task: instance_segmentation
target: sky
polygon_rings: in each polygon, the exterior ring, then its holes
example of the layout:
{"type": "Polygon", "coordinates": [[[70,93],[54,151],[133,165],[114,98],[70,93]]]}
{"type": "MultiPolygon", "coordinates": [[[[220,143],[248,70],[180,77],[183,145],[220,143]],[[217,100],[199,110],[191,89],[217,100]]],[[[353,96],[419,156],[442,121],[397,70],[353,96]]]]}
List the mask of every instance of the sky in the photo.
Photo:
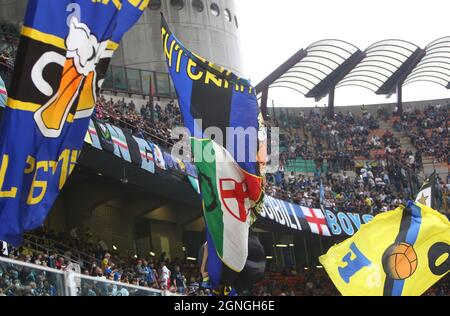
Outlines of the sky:
{"type": "MultiPolygon", "coordinates": [[[[375,42],[385,39],[403,39],[424,48],[435,39],[450,35],[450,1],[446,0],[289,0],[235,0],[244,61],[244,75],[249,78],[254,85],[258,83],[301,48],[305,48],[316,41],[324,39],[339,39],[347,41],[363,50],[375,42]]],[[[355,87],[343,87],[335,91],[335,105],[354,105],[396,102],[396,95],[388,99],[384,96],[378,96],[366,89],[355,87]]],[[[450,91],[439,85],[421,82],[405,86],[403,90],[403,101],[411,101],[450,98],[450,91]]],[[[268,97],[273,100],[276,106],[324,106],[327,102],[327,97],[317,102],[291,90],[283,89],[271,89],[268,97]]]]}

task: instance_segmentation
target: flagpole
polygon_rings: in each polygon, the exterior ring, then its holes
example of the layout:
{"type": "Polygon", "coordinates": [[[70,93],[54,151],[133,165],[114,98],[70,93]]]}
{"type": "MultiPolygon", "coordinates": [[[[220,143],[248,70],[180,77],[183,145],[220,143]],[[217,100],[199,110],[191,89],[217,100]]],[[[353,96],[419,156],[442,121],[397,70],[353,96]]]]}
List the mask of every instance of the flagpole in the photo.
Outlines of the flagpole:
{"type": "Polygon", "coordinates": [[[277,248],[275,246],[276,244],[275,239],[275,235],[273,231],[272,234],[272,243],[274,247],[273,247],[274,249],[273,254],[274,252],[275,262],[275,263],[278,268],[278,257],[277,248]]]}
{"type": "MultiPolygon", "coordinates": [[[[436,198],[435,194],[436,176],[436,171],[434,168],[434,171],[431,177],[432,182],[431,185],[431,198],[430,196],[431,202],[431,207],[432,209],[436,209],[436,198]]],[[[434,159],[433,161],[433,166],[434,164],[434,159]]]]}
{"type": "Polygon", "coordinates": [[[304,236],[303,238],[305,251],[306,257],[306,266],[309,267],[309,257],[307,248],[306,237],[304,236]]]}

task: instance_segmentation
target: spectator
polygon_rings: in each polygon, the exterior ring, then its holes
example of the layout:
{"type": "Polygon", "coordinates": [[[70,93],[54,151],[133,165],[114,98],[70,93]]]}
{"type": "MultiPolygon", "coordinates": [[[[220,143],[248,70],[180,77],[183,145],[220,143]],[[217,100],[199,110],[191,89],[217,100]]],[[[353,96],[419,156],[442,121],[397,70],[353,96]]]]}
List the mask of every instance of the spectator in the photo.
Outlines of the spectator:
{"type": "Polygon", "coordinates": [[[181,273],[180,268],[180,266],[176,266],[175,268],[175,272],[173,276],[173,281],[174,285],[179,293],[181,294],[184,293],[186,286],[186,280],[185,276],[181,273]]]}
{"type": "Polygon", "coordinates": [[[171,273],[169,269],[167,268],[166,263],[165,261],[161,261],[160,266],[160,285],[161,289],[166,290],[170,288],[170,277],[171,273]]]}

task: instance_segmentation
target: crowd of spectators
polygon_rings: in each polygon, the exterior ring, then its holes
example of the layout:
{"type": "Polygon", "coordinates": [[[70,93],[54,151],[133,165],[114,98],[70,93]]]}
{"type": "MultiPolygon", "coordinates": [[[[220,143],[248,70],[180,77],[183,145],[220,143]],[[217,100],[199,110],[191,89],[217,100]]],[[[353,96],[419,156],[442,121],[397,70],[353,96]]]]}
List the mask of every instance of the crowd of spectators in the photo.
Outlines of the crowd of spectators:
{"type": "MultiPolygon", "coordinates": [[[[432,138],[435,142],[425,144],[431,148],[426,152],[423,147],[415,151],[402,148],[400,141],[389,129],[380,130],[380,120],[387,121],[391,115],[384,109],[380,107],[376,118],[362,107],[361,116],[350,113],[337,112],[331,120],[324,109],[314,108],[306,116],[302,110],[297,116],[279,115],[279,121],[273,117],[271,125],[282,125],[280,147],[285,149],[281,153],[279,170],[273,174],[268,174],[266,192],[274,197],[311,207],[334,207],[348,211],[376,214],[384,211],[391,210],[413,198],[414,193],[421,185],[417,177],[418,171],[423,168],[422,154],[441,153],[447,158],[448,154],[447,122],[448,108],[427,107],[424,112],[425,120],[419,111],[408,111],[401,117],[403,123],[402,129],[414,133],[413,125],[419,122],[436,129],[431,135],[440,135],[432,138]],[[289,168],[288,160],[299,158],[306,160],[314,160],[315,170],[314,176],[284,171],[289,168]],[[350,178],[344,170],[355,172],[357,177],[350,178]],[[321,196],[321,184],[324,192],[321,196]],[[364,159],[359,161],[354,158],[364,159]],[[328,168],[324,168],[325,163],[328,168]]],[[[448,179],[442,179],[438,176],[436,187],[438,206],[442,207],[443,197],[448,191],[448,179]]]]}
{"type": "Polygon", "coordinates": [[[18,41],[17,37],[4,33],[3,34],[0,29],[0,77],[4,82],[7,88],[9,86],[13,71],[15,58],[14,57],[16,53],[18,41]]]}
{"type": "MultiPolygon", "coordinates": [[[[283,133],[284,137],[281,145],[287,148],[285,154],[288,159],[300,157],[306,160],[311,159],[323,159],[334,157],[345,159],[351,159],[357,156],[363,156],[372,149],[381,148],[381,143],[380,139],[374,138],[369,138],[369,133],[379,127],[379,122],[368,112],[359,117],[350,112],[344,114],[340,111],[332,118],[322,109],[316,107],[307,114],[301,110],[296,117],[296,123],[287,125],[283,124],[287,133],[283,133]],[[297,126],[300,128],[292,128],[292,126],[297,126]]],[[[283,115],[280,115],[280,121],[284,120],[283,115]]]]}
{"type": "Polygon", "coordinates": [[[393,124],[394,129],[407,135],[411,141],[418,153],[434,157],[434,162],[443,162],[450,163],[449,148],[449,138],[448,123],[449,117],[448,115],[450,104],[444,105],[428,106],[422,111],[418,109],[414,110],[410,109],[406,109],[399,120],[395,120],[393,124]]]}
{"type": "MultiPolygon", "coordinates": [[[[339,292],[328,276],[325,270],[321,267],[309,267],[298,268],[294,267],[283,269],[271,269],[274,271],[267,271],[265,280],[257,283],[250,293],[257,296],[340,296],[339,292]]],[[[445,276],[422,295],[426,296],[450,296],[450,273],[445,276]]]]}
{"type": "MultiPolygon", "coordinates": [[[[292,128],[290,124],[280,123],[284,128],[280,136],[280,146],[285,149],[280,156],[280,170],[276,173],[267,175],[267,191],[271,196],[312,207],[335,207],[355,212],[376,214],[396,207],[412,197],[412,190],[421,187],[416,174],[423,167],[422,154],[438,153],[437,157],[448,156],[447,140],[447,108],[428,107],[423,112],[406,110],[399,120],[394,122],[394,129],[406,131],[411,135],[422,134],[421,126],[434,128],[430,139],[425,135],[411,140],[416,147],[420,145],[415,152],[403,149],[398,138],[389,129],[380,131],[380,120],[389,120],[390,114],[380,107],[376,117],[363,108],[359,116],[350,112],[337,112],[331,120],[323,109],[315,108],[306,115],[302,110],[295,119],[299,128],[292,128]],[[312,177],[284,172],[287,160],[298,158],[315,161],[316,175],[312,177]],[[355,164],[356,156],[373,161],[360,166],[355,164]],[[351,180],[343,170],[356,171],[357,177],[351,180]],[[320,190],[321,182],[325,193],[321,201],[320,190]],[[328,167],[324,173],[325,162],[328,167]],[[424,144],[424,140],[433,142],[424,144]],[[331,172],[341,174],[333,176],[331,172]]],[[[97,101],[95,116],[98,120],[129,129],[136,136],[147,138],[166,148],[173,146],[174,142],[171,138],[172,129],[182,124],[179,107],[172,101],[162,108],[157,100],[153,105],[149,102],[139,108],[131,101],[107,99],[102,94],[97,101]]],[[[449,189],[445,184],[446,179],[438,179],[437,192],[441,196],[449,189]]],[[[279,125],[277,119],[273,119],[271,124],[279,125]]],[[[284,120],[281,114],[280,122],[284,120]]]]}
{"type": "Polygon", "coordinates": [[[119,127],[128,129],[136,136],[154,141],[155,143],[168,149],[174,145],[174,140],[171,139],[172,129],[181,125],[181,114],[178,106],[171,100],[162,108],[159,101],[155,101],[153,104],[149,101],[138,109],[133,100],[127,103],[124,98],[115,102],[111,97],[108,101],[104,95],[100,95],[97,101],[95,111],[95,118],[103,122],[112,124],[119,127]]]}
{"type": "Polygon", "coordinates": [[[340,295],[338,291],[327,275],[324,269],[320,269],[315,267],[313,268],[307,268],[297,269],[293,268],[289,269],[284,269],[280,272],[267,272],[266,279],[255,285],[251,292],[254,296],[338,296],[340,295]]]}
{"type": "MultiPolygon", "coordinates": [[[[189,261],[177,259],[169,260],[163,252],[158,261],[151,257],[146,259],[120,255],[105,249],[103,242],[99,241],[98,245],[92,245],[91,249],[97,249],[91,263],[83,267],[66,257],[67,253],[63,254],[56,251],[42,252],[34,250],[29,244],[18,248],[9,247],[9,258],[19,261],[25,262],[62,271],[73,270],[84,275],[93,277],[97,280],[116,281],[124,285],[110,284],[104,282],[82,279],[76,284],[78,296],[133,296],[148,295],[148,293],[129,286],[133,285],[161,290],[165,290],[182,295],[195,296],[212,296],[211,291],[202,281],[197,264],[189,261]]],[[[257,283],[250,289],[244,290],[240,294],[246,296],[336,296],[340,295],[324,270],[319,267],[296,267],[281,269],[268,262],[265,279],[257,283]]],[[[52,296],[63,295],[63,288],[62,277],[50,272],[18,265],[0,262],[0,296],[52,296]]],[[[448,275],[423,294],[429,296],[450,296],[450,275],[448,275]]],[[[67,242],[74,237],[62,234],[48,233],[53,237],[63,237],[63,241],[67,242]]],[[[43,232],[36,232],[41,239],[43,232]]],[[[48,238],[47,243],[51,244],[52,240],[48,238]]],[[[85,238],[91,238],[88,232],[85,238]]],[[[72,251],[80,250],[75,247],[72,251]]],[[[77,244],[79,240],[71,242],[77,244]]]]}
{"type": "MultiPolygon", "coordinates": [[[[391,115],[381,107],[376,118],[363,108],[362,115],[338,112],[332,117],[317,108],[306,114],[302,111],[295,118],[295,127],[285,122],[292,118],[282,112],[279,119],[273,118],[272,125],[284,127],[281,136],[281,146],[285,148],[280,157],[280,169],[274,174],[267,174],[267,195],[310,207],[334,207],[352,212],[375,214],[393,209],[412,196],[410,180],[418,187],[417,179],[406,178],[399,166],[404,165],[414,172],[422,168],[422,155],[432,155],[436,162],[450,162],[448,151],[448,115],[449,105],[443,106],[430,106],[422,110],[407,110],[392,124],[395,131],[406,133],[417,151],[404,150],[399,141],[389,129],[377,134],[381,120],[387,121],[391,115]],[[287,161],[298,157],[307,160],[315,160],[317,173],[312,177],[283,171],[287,161]],[[357,167],[354,162],[358,156],[374,162],[357,167]],[[352,180],[343,170],[354,170],[357,176],[352,180]],[[325,160],[330,168],[325,173],[323,167],[325,160]],[[339,175],[334,175],[329,171],[340,171],[339,175]]],[[[39,230],[33,233],[50,251],[39,251],[28,245],[17,248],[9,247],[9,258],[59,270],[74,270],[87,276],[155,289],[164,290],[185,295],[211,295],[210,290],[203,283],[197,264],[183,259],[169,259],[163,253],[157,261],[155,257],[139,258],[131,254],[122,255],[101,241],[95,241],[89,231],[80,237],[73,229],[70,234],[45,233],[39,230]]],[[[180,111],[174,100],[161,107],[161,101],[150,102],[138,108],[133,101],[115,100],[102,95],[96,100],[95,119],[128,129],[136,136],[146,138],[168,149],[174,144],[171,135],[172,129],[182,124],[180,111]]],[[[339,295],[323,269],[303,268],[267,273],[267,279],[259,283],[247,294],[252,295],[339,295]]],[[[55,274],[11,264],[0,263],[0,296],[54,296],[62,293],[62,283],[55,274]]],[[[114,296],[138,295],[127,287],[100,286],[94,282],[82,282],[78,287],[78,295],[89,296],[109,295],[114,296]]],[[[18,38],[0,33],[0,65],[13,69],[18,38]]],[[[450,283],[448,275],[424,295],[450,295],[450,283]]],[[[437,188],[438,195],[449,188],[438,178],[437,188]]]]}
{"type": "Polygon", "coordinates": [[[18,45],[18,37],[9,34],[1,33],[0,34],[0,64],[6,66],[11,69],[14,67],[14,62],[17,49],[18,45]]]}
{"type": "Polygon", "coordinates": [[[326,162],[331,169],[336,172],[340,170],[354,170],[354,159],[377,159],[389,157],[398,161],[414,171],[419,170],[422,166],[422,159],[421,152],[414,153],[410,150],[402,150],[400,140],[389,130],[380,130],[380,120],[385,120],[389,117],[383,109],[379,109],[377,118],[363,108],[361,116],[349,111],[345,114],[339,111],[331,119],[324,109],[315,108],[306,114],[301,110],[296,118],[296,125],[300,128],[292,128],[293,125],[282,124],[283,128],[280,138],[280,147],[286,149],[281,152],[280,160],[283,165],[289,160],[299,158],[306,160],[314,160],[319,169],[326,162]]]}
{"type": "MultiPolygon", "coordinates": [[[[54,246],[49,240],[56,240],[67,245],[67,249],[43,252],[35,251],[27,247],[11,248],[8,256],[13,259],[37,264],[60,270],[79,268],[81,273],[101,279],[112,280],[127,284],[165,290],[186,295],[211,295],[210,289],[202,287],[202,280],[197,267],[193,262],[177,259],[171,260],[162,256],[156,261],[154,257],[138,258],[130,254],[121,255],[105,246],[105,242],[95,242],[89,232],[81,237],[72,230],[70,236],[51,233],[35,232],[37,236],[49,242],[49,250],[54,246]],[[87,254],[88,261],[80,266],[69,258],[80,258],[82,253],[87,254]]],[[[383,159],[379,159],[355,169],[357,177],[352,179],[343,172],[335,176],[329,171],[322,173],[319,163],[316,175],[312,177],[291,173],[286,175],[282,165],[278,172],[267,175],[267,194],[302,205],[313,207],[321,206],[343,208],[348,211],[374,214],[392,209],[405,202],[410,194],[397,164],[390,165],[383,159]]],[[[353,147],[361,142],[364,149],[400,147],[392,133],[386,132],[378,139],[369,138],[371,128],[377,128],[377,120],[368,115],[356,119],[352,114],[343,115],[338,113],[335,120],[330,120],[316,113],[311,115],[311,120],[318,120],[319,130],[312,124],[304,124],[310,136],[317,141],[312,155],[324,153],[323,142],[328,149],[345,152],[348,145],[353,147]],[[348,142],[345,137],[358,140],[348,142]]],[[[141,137],[150,135],[165,140],[169,138],[171,128],[181,123],[179,109],[171,101],[163,110],[157,102],[153,108],[149,102],[138,111],[132,100],[128,104],[123,100],[116,102],[101,95],[98,101],[96,112],[96,118],[105,122],[131,129],[134,134],[141,137]]],[[[285,283],[269,273],[269,279],[257,285],[249,294],[258,295],[338,295],[337,291],[321,268],[293,272],[282,272],[290,280],[285,283]]],[[[31,269],[0,264],[0,295],[57,295],[61,289],[57,279],[52,274],[31,269]]],[[[91,282],[84,282],[78,289],[78,294],[90,296],[105,295],[133,295],[133,291],[124,287],[103,287],[91,282]]],[[[448,295],[448,280],[428,291],[427,295],[448,295]]],[[[299,147],[294,147],[294,153],[309,154],[308,138],[299,147]]],[[[290,152],[292,146],[302,142],[299,135],[287,136],[290,152]]],[[[410,167],[417,162],[410,159],[410,167]]],[[[436,114],[426,114],[436,118],[436,114]]],[[[307,158],[318,156],[301,156],[307,158]]]]}
{"type": "Polygon", "coordinates": [[[394,171],[390,172],[385,162],[381,161],[376,161],[369,165],[357,169],[359,175],[353,179],[349,177],[345,171],[338,175],[333,175],[328,171],[323,178],[319,176],[309,177],[301,174],[296,175],[292,172],[287,176],[281,171],[268,175],[266,193],[274,197],[294,203],[309,207],[318,208],[322,206],[326,208],[334,208],[351,212],[376,214],[394,209],[400,205],[405,203],[411,193],[408,186],[402,182],[402,177],[393,177],[389,175],[394,171]],[[323,190],[321,195],[321,186],[323,190]]]}
{"type": "MultiPolygon", "coordinates": [[[[82,239],[73,228],[71,233],[67,234],[50,232],[46,233],[42,230],[36,230],[22,246],[17,248],[8,245],[8,258],[62,271],[71,270],[97,279],[115,281],[122,283],[124,287],[108,286],[103,283],[90,280],[82,280],[77,286],[77,295],[82,296],[119,296],[140,295],[145,293],[126,287],[126,285],[133,285],[160,290],[164,290],[182,295],[203,296],[211,293],[207,286],[202,286],[202,278],[195,262],[177,258],[167,258],[165,253],[162,253],[159,259],[149,255],[145,258],[139,258],[135,255],[121,254],[107,246],[105,242],[101,240],[95,242],[91,233],[87,231],[82,239]],[[54,250],[43,251],[35,249],[32,240],[38,241],[42,245],[54,250]],[[83,257],[80,253],[87,254],[83,257]]],[[[62,286],[61,279],[56,274],[11,264],[0,262],[0,295],[15,296],[53,296],[62,294],[62,286]]]]}

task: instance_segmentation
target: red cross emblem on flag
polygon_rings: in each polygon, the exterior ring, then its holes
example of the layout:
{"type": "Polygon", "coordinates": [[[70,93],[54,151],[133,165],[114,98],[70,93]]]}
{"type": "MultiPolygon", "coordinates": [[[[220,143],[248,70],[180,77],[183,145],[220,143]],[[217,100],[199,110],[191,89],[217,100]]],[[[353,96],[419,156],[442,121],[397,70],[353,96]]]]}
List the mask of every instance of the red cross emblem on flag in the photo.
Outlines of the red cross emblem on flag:
{"type": "Polygon", "coordinates": [[[238,220],[245,223],[250,210],[248,206],[249,202],[249,198],[248,193],[247,186],[245,182],[238,182],[233,179],[220,179],[220,188],[222,204],[223,204],[230,214],[238,220]]]}
{"type": "Polygon", "coordinates": [[[331,236],[331,235],[328,228],[326,220],[321,211],[310,208],[303,208],[302,206],[302,210],[308,223],[310,227],[312,232],[320,235],[327,236],[331,236]],[[316,211],[318,212],[320,216],[316,215],[316,211]]]}

